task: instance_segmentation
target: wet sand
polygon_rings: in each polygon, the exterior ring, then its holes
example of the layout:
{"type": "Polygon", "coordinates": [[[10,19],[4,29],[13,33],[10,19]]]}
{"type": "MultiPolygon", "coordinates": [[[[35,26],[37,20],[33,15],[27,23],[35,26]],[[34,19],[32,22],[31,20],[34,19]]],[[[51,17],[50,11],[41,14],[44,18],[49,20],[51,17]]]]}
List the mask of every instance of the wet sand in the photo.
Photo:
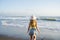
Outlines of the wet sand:
{"type": "MultiPolygon", "coordinates": [[[[37,35],[37,40],[60,40],[60,32],[58,31],[53,30],[46,28],[40,28],[40,33],[41,31],[40,35],[38,32],[37,35]]],[[[21,38],[19,37],[20,38],[10,37],[6,35],[0,35],[0,40],[29,40],[29,37],[25,38],[27,37],[22,38],[24,37],[21,38]]]]}

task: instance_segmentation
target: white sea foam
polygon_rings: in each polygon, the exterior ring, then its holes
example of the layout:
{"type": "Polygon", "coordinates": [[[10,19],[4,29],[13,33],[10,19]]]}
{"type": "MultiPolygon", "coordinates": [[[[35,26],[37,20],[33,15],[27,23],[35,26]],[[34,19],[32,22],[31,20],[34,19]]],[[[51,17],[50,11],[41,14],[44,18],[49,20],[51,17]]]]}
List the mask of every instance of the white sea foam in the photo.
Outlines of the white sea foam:
{"type": "Polygon", "coordinates": [[[24,26],[16,23],[7,23],[7,21],[1,21],[3,26],[13,26],[22,27],[24,26]]]}
{"type": "MultiPolygon", "coordinates": [[[[2,25],[5,25],[5,26],[19,26],[19,27],[23,27],[28,24],[28,21],[27,20],[29,20],[29,17],[17,17],[15,18],[15,17],[12,18],[12,17],[7,17],[2,19],[6,19],[6,20],[2,20],[1,22],[2,22],[2,25]],[[10,19],[11,21],[8,20],[7,19],[10,19]],[[9,22],[11,22],[10,24],[9,22]],[[18,22],[20,22],[19,24],[18,22]],[[27,23],[24,23],[27,22],[27,23]],[[6,19],[6,18],[8,18],[6,19]],[[16,20],[16,19],[18,19],[16,20]],[[20,20],[18,21],[18,20],[20,20]]],[[[50,28],[50,29],[59,29],[60,28],[60,22],[57,22],[57,21],[45,21],[43,20],[43,21],[40,20],[40,22],[38,21],[38,27],[47,28],[49,29],[50,28]]]]}

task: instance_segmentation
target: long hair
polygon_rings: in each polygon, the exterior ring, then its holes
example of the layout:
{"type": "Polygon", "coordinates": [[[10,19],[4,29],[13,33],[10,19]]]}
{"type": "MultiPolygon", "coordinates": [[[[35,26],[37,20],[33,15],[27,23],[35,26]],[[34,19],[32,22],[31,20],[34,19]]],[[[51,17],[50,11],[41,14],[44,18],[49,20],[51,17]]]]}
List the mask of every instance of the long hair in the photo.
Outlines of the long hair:
{"type": "Polygon", "coordinates": [[[32,27],[36,27],[37,25],[37,21],[35,20],[30,20],[30,26],[32,27]]]}

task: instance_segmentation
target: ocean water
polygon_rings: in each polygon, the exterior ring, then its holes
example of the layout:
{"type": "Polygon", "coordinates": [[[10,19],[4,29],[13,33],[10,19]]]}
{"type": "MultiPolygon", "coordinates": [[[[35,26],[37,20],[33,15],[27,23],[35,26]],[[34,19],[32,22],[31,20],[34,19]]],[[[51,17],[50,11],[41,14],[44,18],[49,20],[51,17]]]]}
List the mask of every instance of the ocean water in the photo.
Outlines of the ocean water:
{"type": "MultiPolygon", "coordinates": [[[[29,22],[30,17],[28,16],[8,16],[6,17],[0,17],[0,34],[6,35],[19,38],[28,39],[29,39],[29,33],[28,35],[27,30],[29,22]]],[[[37,38],[37,39],[41,39],[39,38],[43,39],[54,40],[60,40],[60,21],[59,17],[55,17],[53,18],[57,19],[57,21],[53,21],[41,20],[37,20],[38,26],[39,30],[40,28],[40,32],[39,34],[36,30],[37,38]]],[[[38,18],[39,18],[39,17],[38,16],[38,18]]]]}

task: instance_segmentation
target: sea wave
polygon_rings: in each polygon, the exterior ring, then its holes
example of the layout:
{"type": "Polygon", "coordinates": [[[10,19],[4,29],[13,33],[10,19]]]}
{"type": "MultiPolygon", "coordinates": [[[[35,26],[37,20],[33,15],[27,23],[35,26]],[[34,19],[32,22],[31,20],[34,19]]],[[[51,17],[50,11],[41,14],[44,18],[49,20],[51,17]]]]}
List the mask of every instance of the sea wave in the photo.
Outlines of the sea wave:
{"type": "MultiPolygon", "coordinates": [[[[0,25],[3,25],[3,26],[9,26],[10,27],[10,26],[13,26],[16,27],[17,26],[17,27],[25,27],[25,26],[28,26],[29,20],[30,17],[13,17],[13,18],[12,17],[9,18],[9,17],[2,18],[0,20],[1,23],[0,25]],[[6,18],[7,18],[7,19],[6,18]]],[[[45,21],[43,20],[41,21],[41,20],[37,20],[38,21],[38,27],[42,27],[42,28],[45,28],[49,30],[57,30],[57,31],[60,31],[59,27],[60,28],[60,22],[45,21]]],[[[60,20],[59,18],[55,18],[55,19],[60,20]]]]}

